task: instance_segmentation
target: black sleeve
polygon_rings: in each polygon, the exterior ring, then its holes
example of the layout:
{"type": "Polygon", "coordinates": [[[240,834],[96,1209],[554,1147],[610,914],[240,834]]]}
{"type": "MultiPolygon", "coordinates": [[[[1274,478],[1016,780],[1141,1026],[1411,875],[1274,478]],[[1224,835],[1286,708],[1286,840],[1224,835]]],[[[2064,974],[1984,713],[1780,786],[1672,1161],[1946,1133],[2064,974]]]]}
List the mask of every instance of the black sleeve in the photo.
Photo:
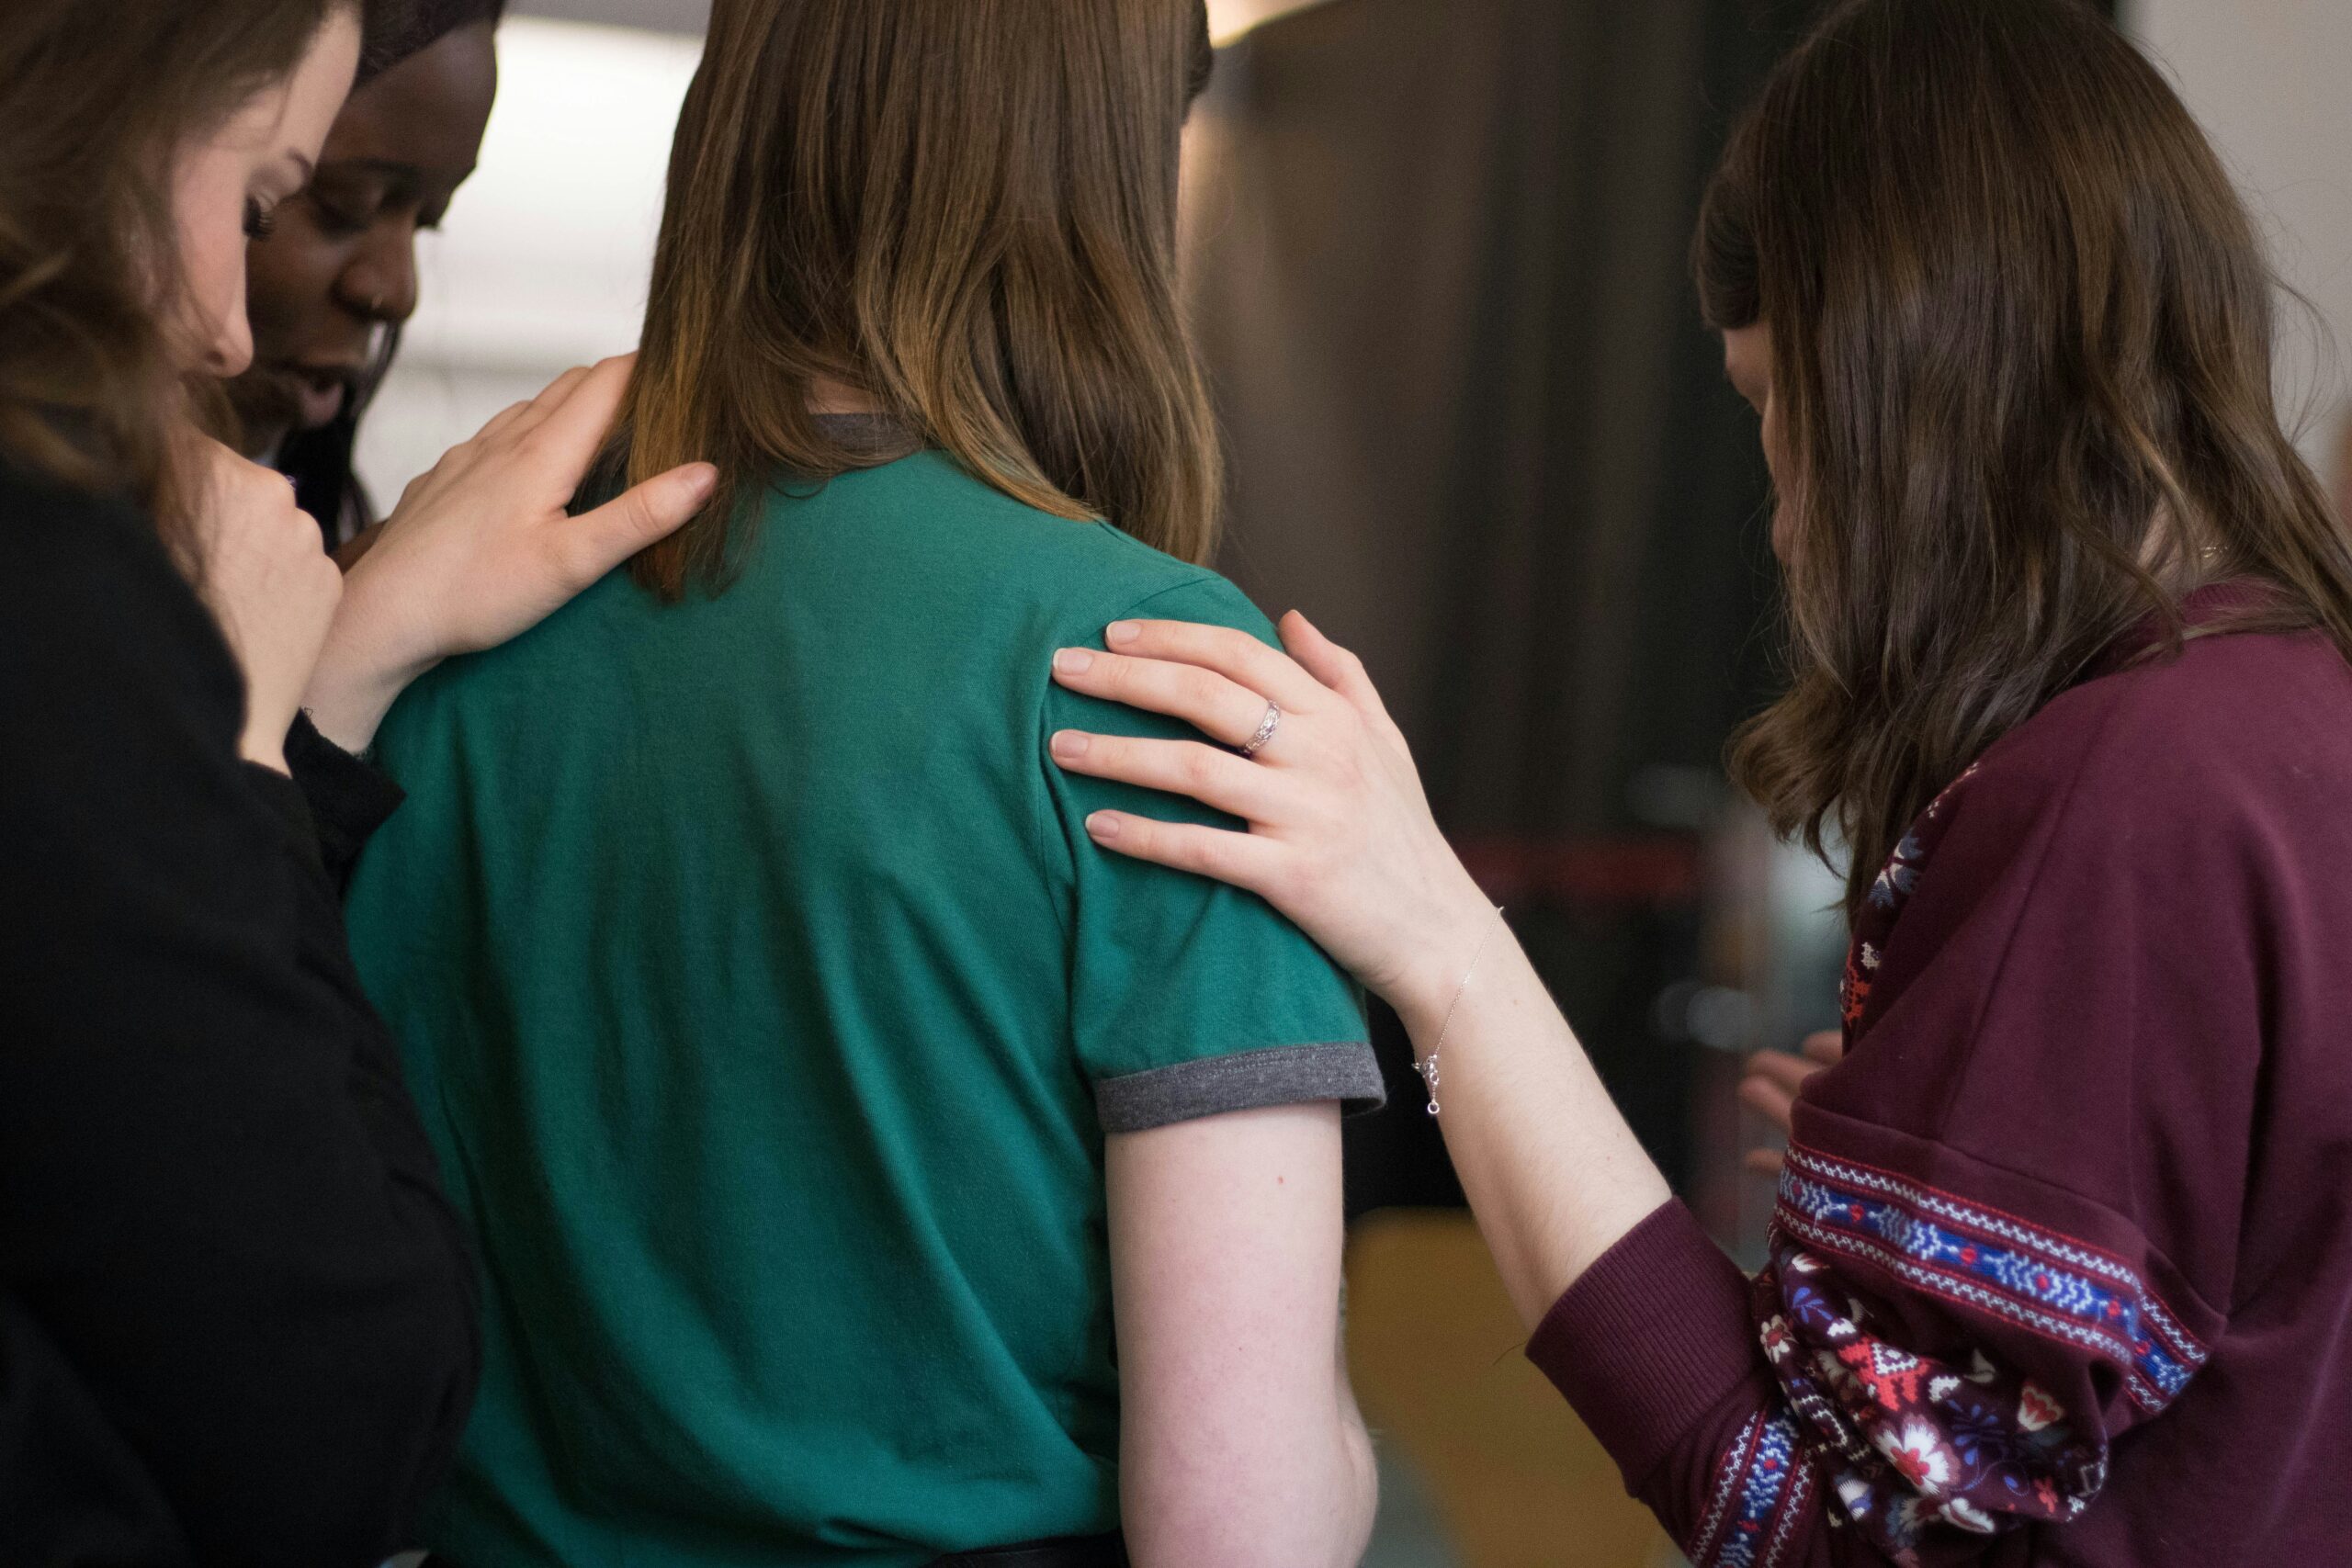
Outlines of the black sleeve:
{"type": "MultiPolygon", "coordinates": [[[[396,1548],[458,1439],[479,1361],[471,1274],[388,1033],[360,994],[303,797],[290,780],[235,759],[243,691],[218,632],[141,525],[126,513],[0,485],[0,1291],[79,1384],[170,1509],[198,1562],[369,1568],[396,1548]]],[[[47,1433],[0,1433],[0,1455],[42,1449],[47,1433]]],[[[0,1419],[43,1421],[43,1407],[0,1404],[0,1419]]],[[[3,1516],[0,1562],[22,1561],[3,1516]]]]}
{"type": "Polygon", "coordinates": [[[21,1303],[0,1292],[0,1562],[14,1568],[122,1565],[126,1568],[191,1568],[193,1560],[175,1516],[140,1457],[96,1404],[86,1383],[58,1349],[43,1325],[21,1303]]]}
{"type": "Polygon", "coordinates": [[[346,752],[319,733],[307,715],[299,716],[288,737],[284,752],[292,778],[302,794],[314,826],[322,866],[339,899],[346,890],[360,850],[406,797],[399,785],[369,763],[346,752]]]}

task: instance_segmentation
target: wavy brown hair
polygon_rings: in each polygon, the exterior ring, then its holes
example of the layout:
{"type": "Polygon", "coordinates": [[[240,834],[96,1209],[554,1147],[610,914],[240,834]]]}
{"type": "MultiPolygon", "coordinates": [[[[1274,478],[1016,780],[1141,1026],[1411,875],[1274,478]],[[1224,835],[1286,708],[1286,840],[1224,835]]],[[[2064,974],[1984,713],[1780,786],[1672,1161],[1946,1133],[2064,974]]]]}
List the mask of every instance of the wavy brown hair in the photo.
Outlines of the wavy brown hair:
{"type": "MultiPolygon", "coordinates": [[[[170,538],[179,519],[173,433],[205,409],[214,389],[182,379],[164,326],[181,292],[168,188],[176,148],[212,130],[254,94],[292,71],[327,18],[359,0],[7,0],[0,7],[0,458],[21,470],[96,493],[123,496],[147,510],[170,538]]],[[[399,9],[378,0],[365,7],[371,31],[396,24],[399,9]]]]}
{"type": "Polygon", "coordinates": [[[2074,682],[2126,631],[2154,615],[2165,631],[2149,658],[2179,651],[2184,595],[2220,578],[2255,579],[2272,591],[2209,631],[2320,627],[2352,654],[2352,547],[2280,425],[2271,383],[2276,285],[2253,224],[2213,152],[2166,82],[2109,24],[2075,0],[1854,0],[1837,8],[1772,78],[1731,142],[1704,204],[1694,255],[1704,309],[1716,328],[1770,327],[1793,679],[1789,692],[1735,738],[1732,769],[1780,828],[1820,852],[1835,835],[1849,853],[1849,913],[1917,814],[1989,746],[2074,682]]]}
{"type": "Polygon", "coordinates": [[[1169,554],[1201,562],[1214,548],[1220,483],[1214,423],[1177,299],[1176,211],[1181,128],[1211,62],[1204,0],[719,0],[675,140],[639,362],[619,430],[633,478],[706,459],[721,468],[720,501],[633,564],[639,580],[673,599],[692,581],[720,584],[759,490],[782,479],[823,479],[877,461],[878,454],[831,437],[810,411],[811,391],[827,380],[858,389],[914,442],[938,446],[978,478],[1024,503],[1070,518],[1102,518],[1169,554]]]}

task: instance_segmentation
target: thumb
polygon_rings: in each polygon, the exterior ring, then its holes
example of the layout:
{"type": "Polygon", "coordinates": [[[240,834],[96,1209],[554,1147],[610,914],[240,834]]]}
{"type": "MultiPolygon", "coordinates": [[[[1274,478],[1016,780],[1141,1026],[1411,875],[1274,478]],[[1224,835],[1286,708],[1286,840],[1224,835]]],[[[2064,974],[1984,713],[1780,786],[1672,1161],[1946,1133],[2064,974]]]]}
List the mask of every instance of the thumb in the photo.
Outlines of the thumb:
{"type": "Polygon", "coordinates": [[[573,520],[560,530],[568,564],[581,582],[594,581],[639,551],[674,532],[707,507],[718,488],[718,470],[707,462],[686,465],[641,483],[616,499],[573,520]]]}

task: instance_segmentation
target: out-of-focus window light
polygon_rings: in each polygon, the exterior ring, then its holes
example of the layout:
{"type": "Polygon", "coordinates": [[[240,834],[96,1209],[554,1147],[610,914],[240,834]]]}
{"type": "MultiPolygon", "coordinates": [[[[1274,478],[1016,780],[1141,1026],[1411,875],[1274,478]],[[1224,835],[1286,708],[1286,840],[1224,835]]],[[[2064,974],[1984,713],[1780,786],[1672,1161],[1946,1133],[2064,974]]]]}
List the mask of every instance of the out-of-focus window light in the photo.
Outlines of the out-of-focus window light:
{"type": "Polygon", "coordinates": [[[381,506],[389,506],[406,482],[504,406],[533,393],[565,367],[632,348],[638,338],[674,123],[702,47],[699,39],[518,17],[499,31],[501,85],[476,174],[454,201],[440,233],[420,237],[421,308],[405,333],[400,359],[364,426],[358,465],[381,506]]]}
{"type": "Polygon", "coordinates": [[[1235,41],[1252,28],[1276,17],[1309,7],[1326,0],[1209,0],[1212,36],[1220,46],[1235,41]]]}

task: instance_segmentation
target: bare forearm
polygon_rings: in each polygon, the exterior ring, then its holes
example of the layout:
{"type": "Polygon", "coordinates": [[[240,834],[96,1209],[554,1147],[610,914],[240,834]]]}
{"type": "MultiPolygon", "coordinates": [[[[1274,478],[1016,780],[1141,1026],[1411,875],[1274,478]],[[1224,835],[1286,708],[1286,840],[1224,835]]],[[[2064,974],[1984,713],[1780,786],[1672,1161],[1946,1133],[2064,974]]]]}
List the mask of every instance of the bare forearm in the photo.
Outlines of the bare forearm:
{"type": "Polygon", "coordinates": [[[1378,1506],[1377,1461],[1348,1375],[1343,1332],[1334,1335],[1333,1383],[1328,1395],[1305,1391],[1257,1412],[1238,1433],[1201,1426],[1131,1419],[1123,1438],[1123,1516],[1129,1551],[1136,1568],[1355,1568],[1369,1543],[1378,1506]]]}
{"type": "MultiPolygon", "coordinates": [[[[1494,928],[1469,979],[1396,998],[1419,1055],[1425,1057],[1440,1040],[1440,1122],[1451,1156],[1513,1303],[1531,1330],[1564,1292],[1598,1258],[1671,1195],[1667,1183],[1608,1096],[1579,1042],[1516,941],[1490,911],[1480,917],[1494,928]]],[[[1443,944],[1450,952],[1474,950],[1458,938],[1443,944]]]]}
{"type": "Polygon", "coordinates": [[[1376,1520],[1379,1491],[1377,1462],[1372,1441],[1345,1378],[1341,1384],[1342,1416],[1341,1442],[1347,1468],[1344,1488],[1340,1500],[1336,1540],[1341,1550],[1333,1561],[1342,1568],[1353,1568],[1367,1550],[1376,1520]]]}
{"type": "Polygon", "coordinates": [[[1341,1417],[1327,1430],[1285,1443],[1277,1462],[1267,1456],[1227,1469],[1208,1455],[1150,1457],[1123,1465],[1123,1513],[1128,1551],[1136,1568],[1353,1568],[1367,1548],[1377,1508],[1377,1474],[1371,1442],[1351,1398],[1344,1398],[1341,1417]]]}

